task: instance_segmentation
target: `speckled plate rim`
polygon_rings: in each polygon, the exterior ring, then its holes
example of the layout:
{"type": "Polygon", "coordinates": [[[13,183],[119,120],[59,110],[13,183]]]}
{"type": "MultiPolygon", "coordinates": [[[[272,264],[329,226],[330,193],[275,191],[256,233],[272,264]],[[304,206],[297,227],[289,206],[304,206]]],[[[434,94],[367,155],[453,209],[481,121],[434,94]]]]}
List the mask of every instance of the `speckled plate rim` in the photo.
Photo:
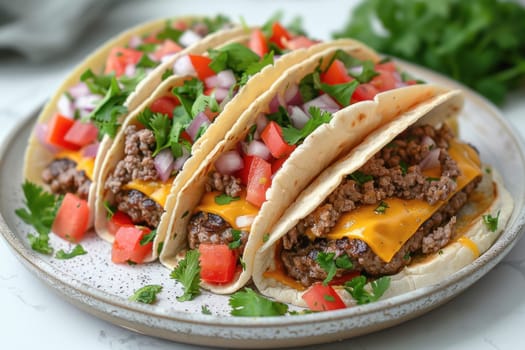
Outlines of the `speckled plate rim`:
{"type": "MultiPolygon", "coordinates": [[[[79,280],[70,279],[59,269],[46,263],[38,254],[27,248],[16,233],[11,230],[0,212],[0,232],[17,257],[29,270],[78,307],[103,319],[138,332],[187,343],[207,345],[253,348],[277,345],[282,346],[295,346],[320,343],[360,335],[392,326],[422,314],[444,303],[471,285],[497,265],[512,248],[521,236],[525,225],[525,211],[522,198],[516,198],[515,208],[505,231],[488,250],[472,263],[436,284],[370,304],[330,312],[281,317],[253,318],[242,318],[195,314],[179,311],[167,315],[154,306],[137,304],[122,298],[110,295],[79,280]],[[278,333],[283,327],[287,327],[288,332],[278,333]],[[340,327],[329,327],[336,324],[340,327]],[[222,338],[217,334],[225,334],[222,338]]],[[[412,64],[402,63],[404,67],[415,75],[436,83],[464,90],[466,100],[486,110],[501,127],[519,152],[518,161],[525,168],[525,150],[522,140],[508,121],[504,119],[498,109],[484,98],[467,88],[438,74],[412,64]]],[[[17,124],[13,132],[0,148],[0,167],[11,144],[24,129],[32,126],[36,115],[37,110],[17,124]]]]}

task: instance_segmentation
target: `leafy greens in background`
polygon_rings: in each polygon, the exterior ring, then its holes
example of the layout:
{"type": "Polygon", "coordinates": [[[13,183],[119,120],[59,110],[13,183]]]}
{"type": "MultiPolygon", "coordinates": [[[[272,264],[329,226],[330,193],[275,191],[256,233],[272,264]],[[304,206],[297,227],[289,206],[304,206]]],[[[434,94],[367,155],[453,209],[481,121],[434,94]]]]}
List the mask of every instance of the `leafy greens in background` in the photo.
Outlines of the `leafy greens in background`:
{"type": "Polygon", "coordinates": [[[473,88],[497,104],[502,104],[507,92],[525,81],[525,8],[515,1],[489,0],[474,0],[470,1],[452,0],[429,1],[425,0],[369,0],[363,2],[355,9],[349,21],[342,30],[334,34],[334,38],[352,37],[362,41],[382,53],[409,60],[443,73],[473,88]]]}

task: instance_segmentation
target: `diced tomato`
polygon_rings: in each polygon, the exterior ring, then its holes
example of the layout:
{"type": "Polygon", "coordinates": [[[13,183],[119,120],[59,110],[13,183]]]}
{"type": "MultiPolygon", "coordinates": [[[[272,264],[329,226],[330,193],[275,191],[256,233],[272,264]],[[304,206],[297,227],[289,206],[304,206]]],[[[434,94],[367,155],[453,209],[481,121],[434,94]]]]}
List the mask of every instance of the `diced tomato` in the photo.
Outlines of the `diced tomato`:
{"type": "Polygon", "coordinates": [[[203,111],[206,116],[207,116],[211,123],[219,114],[218,110],[217,112],[212,112],[210,108],[208,107],[203,111]]]}
{"type": "Polygon", "coordinates": [[[182,49],[183,48],[173,41],[169,39],[168,39],[164,41],[162,45],[157,48],[153,54],[154,57],[158,60],[160,60],[165,56],[176,53],[182,50],[182,49]]]}
{"type": "Polygon", "coordinates": [[[351,280],[356,277],[360,275],[360,272],[355,270],[356,271],[353,271],[346,273],[339,277],[335,277],[327,284],[334,286],[338,286],[346,284],[344,283],[351,280]]]}
{"type": "Polygon", "coordinates": [[[189,57],[196,72],[199,79],[203,81],[207,78],[216,74],[216,72],[212,70],[209,66],[212,60],[208,57],[199,55],[194,55],[190,54],[189,57]]]}
{"type": "Polygon", "coordinates": [[[272,174],[274,174],[281,168],[284,163],[288,158],[289,157],[284,157],[282,158],[276,159],[272,164],[272,174]]]}
{"type": "Polygon", "coordinates": [[[255,29],[251,34],[248,47],[253,51],[259,55],[261,57],[268,53],[268,47],[265,36],[264,35],[261,30],[257,29],[255,29]]]}
{"type": "Polygon", "coordinates": [[[198,248],[200,255],[201,277],[203,281],[210,283],[219,284],[230,283],[233,279],[235,274],[237,262],[237,255],[234,250],[230,249],[227,244],[209,244],[201,243],[198,248]]]}
{"type": "Polygon", "coordinates": [[[413,79],[412,79],[405,81],[405,84],[408,85],[414,85],[418,83],[417,80],[413,79]]]}
{"type": "Polygon", "coordinates": [[[159,40],[155,34],[152,34],[148,36],[144,38],[143,37],[143,42],[147,44],[156,44],[161,42],[161,40],[159,40]]]}
{"type": "Polygon", "coordinates": [[[251,166],[252,163],[255,156],[247,155],[246,154],[243,158],[244,165],[242,169],[238,171],[238,176],[240,179],[242,184],[247,185],[248,183],[249,174],[251,166]]]}
{"type": "Polygon", "coordinates": [[[188,27],[188,25],[186,21],[183,20],[179,20],[173,24],[173,28],[174,28],[181,31],[185,31],[188,27]]]}
{"type": "Polygon", "coordinates": [[[377,88],[373,85],[368,83],[364,83],[357,86],[351,98],[351,103],[354,103],[366,100],[373,100],[376,94],[379,92],[377,88]]]}
{"type": "Polygon", "coordinates": [[[174,97],[168,96],[164,96],[159,98],[158,97],[155,101],[154,100],[150,106],[150,110],[154,113],[159,113],[167,115],[171,118],[173,117],[173,112],[175,108],[179,105],[179,100],[174,97]]]}
{"type": "Polygon", "coordinates": [[[266,199],[266,190],[270,187],[271,183],[271,164],[261,158],[257,156],[252,156],[254,157],[251,163],[247,183],[247,193],[246,200],[251,203],[259,207],[261,207],[263,203],[266,199]]]}
{"type": "Polygon", "coordinates": [[[321,74],[321,81],[327,84],[332,85],[346,83],[352,80],[353,78],[349,76],[345,67],[344,63],[338,60],[334,60],[330,66],[325,72],[321,74]]]}
{"type": "Polygon", "coordinates": [[[304,36],[299,36],[286,41],[285,44],[286,48],[290,50],[296,50],[302,48],[308,48],[318,43],[304,36]]]}
{"type": "Polygon", "coordinates": [[[97,139],[98,133],[98,128],[93,124],[89,122],[84,122],[77,120],[67,132],[64,137],[64,140],[82,147],[92,143],[97,139]]]}
{"type": "Polygon", "coordinates": [[[72,142],[65,140],[65,136],[75,123],[75,121],[62,115],[57,113],[52,118],[49,122],[48,127],[48,132],[46,140],[49,144],[70,150],[78,150],[82,147],[72,142]]]}
{"type": "Polygon", "coordinates": [[[144,245],[139,244],[143,237],[151,232],[150,228],[134,226],[122,226],[117,230],[112,248],[112,261],[115,263],[121,263],[132,262],[138,264],[142,263],[147,255],[152,251],[152,241],[144,245]]]}
{"type": "Polygon", "coordinates": [[[309,308],[313,311],[324,311],[331,310],[342,309],[346,307],[344,303],[340,297],[335,290],[331,286],[327,285],[326,286],[321,283],[314,283],[302,296],[309,308]]]}
{"type": "Polygon", "coordinates": [[[118,77],[124,74],[127,66],[130,65],[136,65],[144,54],[140,51],[129,48],[116,47],[111,50],[109,55],[106,61],[105,74],[108,74],[112,72],[118,77]]]}
{"type": "Polygon", "coordinates": [[[89,215],[90,213],[87,201],[82,199],[71,193],[67,193],[63,199],[52,226],[52,231],[63,239],[76,243],[82,240],[87,230],[89,222],[89,215]]]}
{"type": "Polygon", "coordinates": [[[134,225],[132,220],[130,216],[129,216],[125,213],[121,211],[116,211],[112,216],[108,223],[108,230],[112,235],[116,235],[117,232],[121,227],[126,226],[132,226],[134,225]]]}
{"type": "Polygon", "coordinates": [[[283,137],[282,128],[274,121],[270,121],[263,130],[261,134],[261,138],[266,145],[269,149],[272,156],[276,158],[280,158],[285,157],[292,153],[296,146],[294,145],[290,145],[285,141],[283,137]]]}
{"type": "Polygon", "coordinates": [[[280,48],[285,48],[285,43],[292,38],[292,35],[278,22],[274,22],[272,26],[272,34],[270,38],[270,41],[274,43],[280,48]]]}
{"type": "Polygon", "coordinates": [[[387,61],[387,62],[375,64],[375,70],[382,70],[387,71],[393,73],[397,71],[397,69],[395,63],[392,61],[387,61]]]}
{"type": "Polygon", "coordinates": [[[394,73],[386,70],[382,70],[376,69],[376,70],[379,74],[380,75],[374,77],[370,82],[377,90],[381,92],[383,91],[390,90],[395,88],[398,82],[398,81],[395,76],[394,73]]]}
{"type": "Polygon", "coordinates": [[[193,139],[191,137],[186,131],[182,131],[180,135],[180,139],[181,138],[187,141],[191,144],[193,143],[193,139]]]}

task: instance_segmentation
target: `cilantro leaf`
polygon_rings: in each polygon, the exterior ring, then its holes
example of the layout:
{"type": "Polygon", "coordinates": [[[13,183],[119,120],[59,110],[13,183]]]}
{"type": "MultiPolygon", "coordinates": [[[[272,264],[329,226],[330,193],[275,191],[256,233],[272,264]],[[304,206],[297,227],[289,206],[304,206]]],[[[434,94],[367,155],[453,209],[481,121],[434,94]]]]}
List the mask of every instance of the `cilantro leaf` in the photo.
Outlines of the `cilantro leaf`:
{"type": "Polygon", "coordinates": [[[310,115],[312,116],[304,126],[303,128],[299,130],[292,126],[284,127],[282,129],[283,133],[283,137],[288,144],[293,145],[298,143],[303,140],[314,131],[321,125],[330,122],[332,118],[332,114],[329,112],[320,110],[318,107],[311,106],[309,110],[310,115]]]}
{"type": "Polygon", "coordinates": [[[493,217],[492,215],[488,214],[482,216],[483,223],[484,223],[489,231],[494,232],[496,231],[498,227],[498,223],[500,212],[499,210],[497,214],[497,215],[493,217]]]}
{"type": "Polygon", "coordinates": [[[334,84],[332,85],[319,82],[319,89],[326,93],[330,96],[334,98],[340,105],[344,107],[349,105],[353,94],[356,88],[358,87],[359,83],[356,79],[346,83],[334,84]]]}
{"type": "Polygon", "coordinates": [[[229,249],[233,250],[234,249],[238,248],[241,246],[242,242],[241,237],[242,239],[242,233],[240,230],[232,229],[231,231],[233,239],[233,241],[228,244],[229,249]]]}
{"type": "Polygon", "coordinates": [[[340,269],[349,270],[353,268],[353,264],[347,254],[342,255],[336,258],[334,252],[328,253],[323,252],[319,252],[315,260],[323,270],[327,273],[327,277],[323,280],[323,284],[326,285],[331,281],[336,274],[338,268],[340,269]]]}
{"type": "Polygon", "coordinates": [[[134,301],[147,304],[151,304],[155,303],[157,298],[157,294],[161,292],[163,288],[161,285],[147,285],[142,287],[135,291],[133,295],[129,299],[130,301],[134,301]]]}
{"type": "Polygon", "coordinates": [[[351,174],[348,177],[356,182],[360,185],[366,184],[365,183],[373,180],[373,176],[368,174],[364,174],[364,173],[358,170],[356,171],[355,171],[351,174]]]}
{"type": "Polygon", "coordinates": [[[159,152],[167,146],[169,141],[169,134],[172,126],[172,122],[168,116],[164,114],[159,113],[155,113],[150,120],[150,125],[155,137],[156,145],[155,151],[153,152],[152,157],[156,156],[159,152]]]}
{"type": "Polygon", "coordinates": [[[191,300],[195,297],[200,294],[200,290],[199,286],[201,281],[200,274],[201,269],[200,267],[199,258],[200,254],[198,250],[188,250],[184,259],[180,261],[177,267],[171,272],[170,277],[175,279],[183,285],[184,293],[182,296],[178,296],[177,300],[182,302],[191,300]]]}
{"type": "Polygon", "coordinates": [[[229,204],[233,201],[237,201],[240,200],[240,197],[232,197],[226,194],[222,193],[222,194],[216,196],[215,199],[215,203],[219,205],[224,205],[229,204]]]}
{"type": "Polygon", "coordinates": [[[22,185],[25,199],[24,202],[26,208],[20,208],[15,210],[16,215],[20,217],[24,222],[34,227],[40,235],[45,235],[49,234],[59,206],[60,204],[60,198],[50,193],[45,192],[43,188],[27,180],[22,185]]]}
{"type": "Polygon", "coordinates": [[[159,63],[159,62],[152,60],[147,54],[143,54],[140,60],[137,62],[136,67],[145,68],[155,68],[159,63]]]}
{"type": "Polygon", "coordinates": [[[163,81],[165,80],[174,74],[174,72],[172,68],[168,68],[170,69],[166,69],[163,73],[161,77],[162,82],[163,81]]]}
{"type": "Polygon", "coordinates": [[[155,229],[149,233],[143,236],[139,243],[142,246],[144,246],[151,242],[153,242],[157,234],[157,230],[155,229]]]}
{"type": "Polygon", "coordinates": [[[61,249],[56,253],[55,258],[60,259],[70,259],[77,256],[87,254],[87,250],[86,252],[83,247],[79,244],[78,244],[68,253],[61,249]]]}
{"type": "Polygon", "coordinates": [[[350,75],[354,77],[359,83],[368,83],[374,77],[380,74],[374,69],[375,64],[371,61],[367,60],[362,62],[362,71],[358,74],[357,74],[350,72],[350,75]]]}
{"type": "Polygon", "coordinates": [[[380,201],[380,202],[376,208],[374,209],[374,213],[379,214],[384,214],[389,207],[387,203],[383,201],[380,201]]]}
{"type": "Polygon", "coordinates": [[[114,78],[114,72],[106,75],[96,75],[90,68],[81,74],[80,80],[86,84],[91,93],[98,95],[104,96],[110,88],[112,79],[114,78]]]}
{"type": "Polygon", "coordinates": [[[370,283],[373,292],[370,292],[365,289],[366,281],[366,276],[357,276],[351,280],[346,282],[344,286],[345,290],[354,298],[358,305],[370,303],[378,300],[390,286],[390,277],[384,276],[370,283]]]}
{"type": "Polygon", "coordinates": [[[231,295],[229,299],[229,304],[232,308],[231,312],[231,316],[255,317],[268,316],[280,316],[285,314],[288,310],[288,306],[282,303],[273,301],[263,297],[256,293],[251,288],[245,287],[243,291],[239,291],[231,295]]]}
{"type": "Polygon", "coordinates": [[[169,39],[176,43],[178,43],[181,36],[182,36],[183,32],[184,31],[176,29],[172,25],[172,21],[168,20],[167,20],[165,25],[162,31],[159,32],[156,36],[156,38],[163,41],[164,40],[169,39]]]}
{"type": "Polygon", "coordinates": [[[212,315],[212,312],[211,312],[206,304],[202,304],[204,305],[201,305],[201,313],[205,315],[212,315]]]}
{"type": "Polygon", "coordinates": [[[209,108],[211,112],[219,112],[220,108],[218,103],[214,96],[207,96],[203,94],[200,94],[195,100],[192,105],[191,110],[191,115],[194,117],[201,112],[203,112],[208,108],[209,108]]]}
{"type": "Polygon", "coordinates": [[[319,95],[319,91],[317,87],[315,86],[314,77],[315,72],[307,75],[299,82],[299,90],[302,100],[305,102],[309,101],[313,99],[319,95]]]}
{"type": "Polygon", "coordinates": [[[251,63],[242,74],[239,84],[241,86],[245,85],[248,82],[249,78],[259,72],[265,67],[274,63],[274,53],[272,50],[271,52],[265,55],[264,56],[260,61],[251,63]]]}
{"type": "Polygon", "coordinates": [[[282,127],[288,126],[292,124],[291,123],[287,110],[282,106],[279,106],[277,111],[273,113],[265,115],[269,121],[274,121],[282,127]]]}
{"type": "Polygon", "coordinates": [[[213,49],[209,50],[209,55],[212,61],[208,66],[217,73],[224,70],[231,69],[236,75],[240,76],[255,63],[259,62],[260,58],[258,55],[247,47],[239,43],[230,43],[218,49],[213,49]]]}
{"type": "Polygon", "coordinates": [[[231,21],[229,17],[228,17],[224,15],[220,14],[214,17],[206,17],[202,19],[197,20],[195,24],[199,24],[203,23],[207,29],[209,34],[210,33],[215,32],[219,30],[223,29],[231,25],[231,21]]]}
{"type": "Polygon", "coordinates": [[[184,81],[183,85],[172,88],[172,93],[178,98],[186,112],[190,116],[192,116],[192,107],[194,103],[198,96],[202,95],[204,90],[204,86],[203,82],[196,78],[192,78],[184,81]]]}

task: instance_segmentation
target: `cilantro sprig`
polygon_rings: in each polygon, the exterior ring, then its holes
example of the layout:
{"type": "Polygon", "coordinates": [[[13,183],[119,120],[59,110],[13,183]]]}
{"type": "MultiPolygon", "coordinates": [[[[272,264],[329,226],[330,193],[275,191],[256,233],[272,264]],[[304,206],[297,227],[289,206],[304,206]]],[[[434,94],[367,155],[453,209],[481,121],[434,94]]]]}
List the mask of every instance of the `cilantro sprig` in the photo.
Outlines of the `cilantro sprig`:
{"type": "Polygon", "coordinates": [[[183,295],[177,297],[177,301],[190,301],[200,294],[200,289],[199,285],[201,280],[200,275],[201,268],[200,267],[199,258],[200,254],[198,250],[188,250],[184,259],[180,261],[177,267],[171,272],[170,277],[176,280],[182,284],[184,291],[183,295]]]}
{"type": "Polygon", "coordinates": [[[250,288],[245,287],[243,291],[239,291],[231,295],[229,299],[229,304],[232,308],[231,313],[232,316],[254,317],[275,316],[280,316],[286,314],[288,310],[288,305],[265,298],[258,294],[250,288]]]}
{"type": "Polygon", "coordinates": [[[315,260],[323,270],[327,272],[327,277],[323,280],[323,284],[326,285],[331,281],[336,274],[338,268],[340,269],[349,270],[353,268],[353,264],[350,259],[348,255],[344,254],[336,258],[335,253],[331,252],[332,253],[319,252],[315,260]]]}
{"type": "Polygon", "coordinates": [[[351,280],[346,282],[344,286],[345,290],[351,295],[358,305],[365,304],[376,301],[383,295],[390,285],[390,277],[384,276],[371,282],[370,284],[372,292],[367,291],[365,287],[367,280],[365,276],[357,276],[351,280]]]}
{"type": "Polygon", "coordinates": [[[313,106],[308,109],[311,117],[307,122],[302,129],[298,129],[290,125],[282,128],[283,133],[283,137],[288,144],[294,145],[302,141],[320,126],[331,121],[332,117],[331,112],[323,111],[317,107],[313,106]]]}
{"type": "Polygon", "coordinates": [[[494,232],[496,231],[498,227],[498,223],[500,214],[500,211],[498,211],[495,217],[490,214],[483,215],[482,218],[483,222],[489,231],[494,232]]]}
{"type": "Polygon", "coordinates": [[[58,209],[61,202],[61,197],[47,192],[41,187],[27,180],[22,184],[22,188],[24,195],[24,202],[25,208],[19,208],[15,210],[16,215],[20,217],[24,222],[34,227],[38,235],[29,234],[28,239],[32,249],[43,254],[50,254],[54,251],[49,244],[49,234],[58,209]]]}

